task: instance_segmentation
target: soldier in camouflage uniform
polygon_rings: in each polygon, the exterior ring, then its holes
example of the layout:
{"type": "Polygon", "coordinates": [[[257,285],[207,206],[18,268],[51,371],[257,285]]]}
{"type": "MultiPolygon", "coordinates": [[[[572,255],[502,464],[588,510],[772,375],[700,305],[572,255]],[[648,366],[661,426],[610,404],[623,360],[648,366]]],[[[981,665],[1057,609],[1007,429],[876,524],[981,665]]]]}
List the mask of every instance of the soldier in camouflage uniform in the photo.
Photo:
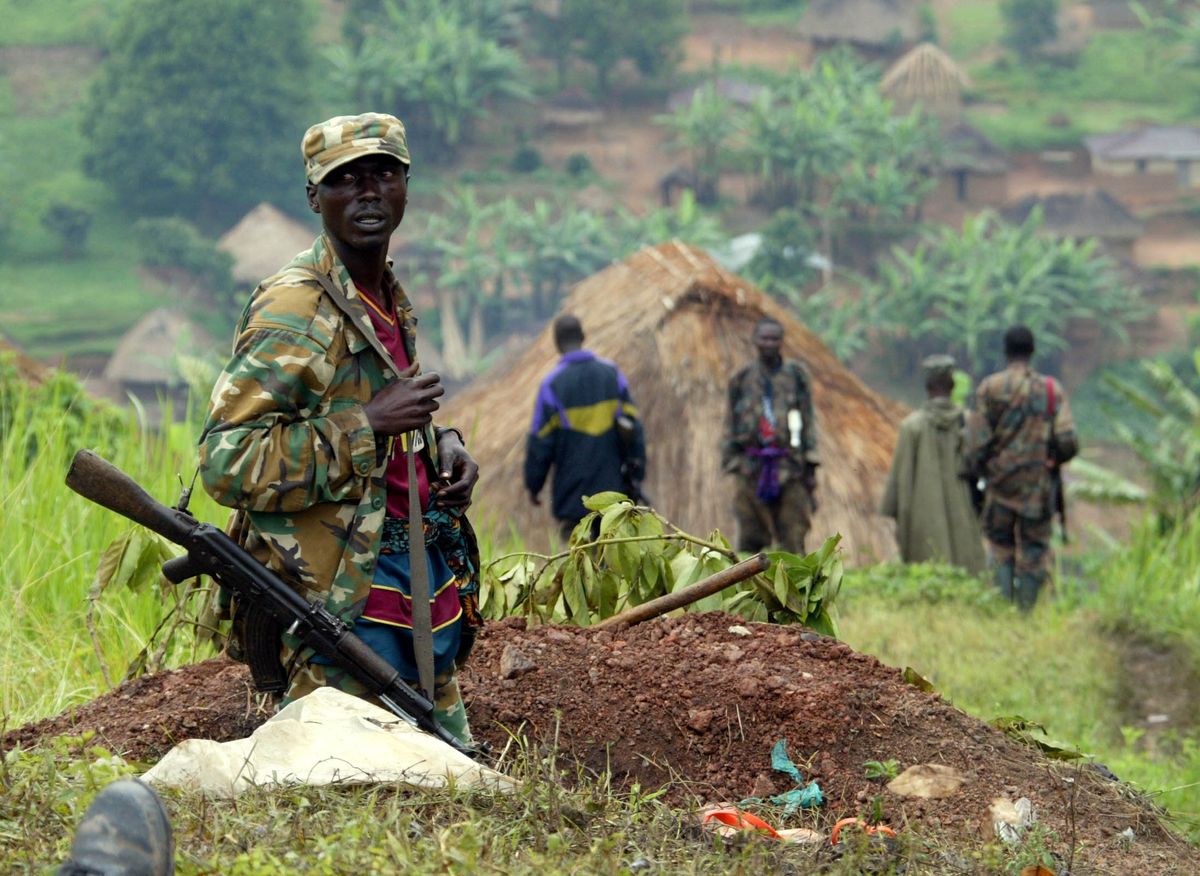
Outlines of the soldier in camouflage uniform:
{"type": "Polygon", "coordinates": [[[734,475],[734,511],[737,524],[737,549],[753,553],[772,545],[801,554],[815,505],[816,469],[819,463],[817,452],[817,432],[809,375],[797,361],[782,359],[783,327],[774,319],[764,318],[758,322],[751,337],[758,351],[758,360],[735,373],[728,386],[728,406],[721,454],[723,471],[734,475]]]}
{"type": "MultiPolygon", "coordinates": [[[[410,161],[403,124],[391,115],[369,114],[333,118],[309,129],[302,142],[310,208],[321,215],[324,231],[312,246],[255,289],[238,324],[232,357],[215,385],[200,444],[202,483],[217,502],[235,509],[230,534],[305,596],[355,627],[355,632],[411,681],[417,679],[412,643],[407,534],[407,466],[397,438],[408,434],[418,452],[417,479],[422,503],[434,627],[435,703],[439,723],[466,742],[470,735],[454,672],[477,623],[478,554],[465,512],[479,472],[456,430],[435,427],[430,420],[444,391],[436,374],[421,374],[416,363],[415,321],[409,301],[391,271],[387,243],[405,213],[410,161]]],[[[326,684],[362,696],[365,688],[285,632],[279,643],[280,661],[287,674],[284,704],[326,684]]],[[[235,638],[239,630],[237,606],[233,606],[235,638]]]]}
{"type": "Polygon", "coordinates": [[[1025,326],[1015,326],[1003,337],[1008,368],[985,378],[977,388],[976,405],[968,421],[966,463],[969,474],[985,479],[986,489],[981,522],[997,584],[1002,593],[1027,611],[1033,606],[1049,571],[1053,507],[1053,469],[1075,456],[1078,448],[1068,401],[1058,381],[1035,372],[1030,363],[1035,348],[1033,335],[1025,326]]]}

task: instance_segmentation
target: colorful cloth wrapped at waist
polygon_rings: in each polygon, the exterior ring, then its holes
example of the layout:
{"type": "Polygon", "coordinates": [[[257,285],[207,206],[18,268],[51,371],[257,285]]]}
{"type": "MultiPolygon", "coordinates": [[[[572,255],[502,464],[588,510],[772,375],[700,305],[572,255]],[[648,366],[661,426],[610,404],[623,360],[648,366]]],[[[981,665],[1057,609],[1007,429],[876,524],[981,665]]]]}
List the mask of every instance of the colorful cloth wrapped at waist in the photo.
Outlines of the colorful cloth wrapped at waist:
{"type": "Polygon", "coordinates": [[[747,456],[758,459],[761,463],[759,479],[756,487],[755,496],[764,503],[772,503],[778,501],[781,495],[781,489],[779,477],[779,462],[789,454],[786,448],[775,446],[768,446],[759,448],[750,448],[745,451],[747,456]]]}
{"type": "MultiPolygon", "coordinates": [[[[434,508],[425,514],[423,520],[431,595],[430,599],[433,631],[435,672],[441,673],[451,668],[460,645],[463,610],[462,597],[473,597],[478,591],[478,570],[473,567],[458,515],[434,508]]],[[[417,671],[411,649],[412,609],[408,521],[397,518],[386,518],[382,540],[371,590],[359,624],[379,624],[390,628],[402,639],[401,647],[389,654],[382,655],[406,678],[417,678],[417,671]]]]}

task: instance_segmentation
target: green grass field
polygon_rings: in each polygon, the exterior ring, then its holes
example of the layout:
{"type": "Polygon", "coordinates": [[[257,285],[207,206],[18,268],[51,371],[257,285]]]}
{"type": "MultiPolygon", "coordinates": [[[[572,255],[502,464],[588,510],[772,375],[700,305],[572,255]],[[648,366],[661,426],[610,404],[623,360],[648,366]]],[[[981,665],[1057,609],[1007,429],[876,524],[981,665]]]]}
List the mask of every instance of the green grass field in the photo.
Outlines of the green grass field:
{"type": "Polygon", "coordinates": [[[108,25],[114,14],[123,4],[124,0],[0,0],[0,18],[5,24],[0,30],[0,46],[42,46],[68,44],[100,45],[106,34],[108,25]]]}
{"type": "Polygon", "coordinates": [[[1097,32],[1072,66],[1061,66],[1045,63],[1023,64],[1014,58],[986,53],[983,61],[969,63],[978,50],[953,52],[958,59],[966,61],[973,81],[972,96],[984,105],[967,110],[967,118],[1000,146],[1012,150],[1075,146],[1087,135],[1115,131],[1136,124],[1189,124],[1197,109],[1196,93],[1200,85],[1200,69],[1177,66],[1172,60],[1172,52],[1142,30],[1097,32]]]}

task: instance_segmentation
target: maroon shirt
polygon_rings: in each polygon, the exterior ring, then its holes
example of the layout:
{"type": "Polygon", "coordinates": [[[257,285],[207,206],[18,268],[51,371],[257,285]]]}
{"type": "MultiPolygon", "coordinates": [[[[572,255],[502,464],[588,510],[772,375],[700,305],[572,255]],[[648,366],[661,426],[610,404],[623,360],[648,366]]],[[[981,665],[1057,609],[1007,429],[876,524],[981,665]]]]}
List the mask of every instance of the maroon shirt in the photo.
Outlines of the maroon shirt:
{"type": "MultiPolygon", "coordinates": [[[[403,370],[410,365],[404,343],[403,335],[396,317],[394,302],[389,294],[387,308],[359,287],[358,289],[378,338],[391,355],[399,369],[403,370]]],[[[406,456],[398,439],[386,471],[386,514],[390,517],[408,519],[408,477],[406,456]]],[[[416,467],[422,511],[429,509],[430,493],[429,480],[424,457],[418,453],[416,460],[416,467]]]]}

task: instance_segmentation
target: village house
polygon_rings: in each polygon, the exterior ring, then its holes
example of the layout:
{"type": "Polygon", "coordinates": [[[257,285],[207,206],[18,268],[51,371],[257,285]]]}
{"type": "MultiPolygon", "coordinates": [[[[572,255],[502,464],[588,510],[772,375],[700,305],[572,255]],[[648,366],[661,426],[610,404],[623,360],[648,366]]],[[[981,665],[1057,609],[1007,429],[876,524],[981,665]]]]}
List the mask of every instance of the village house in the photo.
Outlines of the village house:
{"type": "Polygon", "coordinates": [[[1093,173],[1121,177],[1135,175],[1165,179],[1173,179],[1175,187],[1185,189],[1200,186],[1200,128],[1177,126],[1148,126],[1129,131],[1096,135],[1085,138],[1085,145],[1089,155],[1093,173]]]}
{"type": "Polygon", "coordinates": [[[819,50],[842,44],[849,44],[865,57],[876,60],[890,58],[919,41],[922,35],[921,10],[923,4],[918,0],[811,0],[800,17],[796,30],[819,50]]]}
{"type": "Polygon", "coordinates": [[[1084,240],[1096,237],[1112,255],[1125,262],[1133,262],[1133,246],[1144,230],[1141,222],[1119,201],[1105,190],[1093,189],[1082,193],[1064,192],[1041,196],[1031,195],[1003,209],[1000,215],[1017,225],[1025,222],[1036,208],[1041,208],[1043,219],[1041,233],[1061,239],[1084,240]]]}

